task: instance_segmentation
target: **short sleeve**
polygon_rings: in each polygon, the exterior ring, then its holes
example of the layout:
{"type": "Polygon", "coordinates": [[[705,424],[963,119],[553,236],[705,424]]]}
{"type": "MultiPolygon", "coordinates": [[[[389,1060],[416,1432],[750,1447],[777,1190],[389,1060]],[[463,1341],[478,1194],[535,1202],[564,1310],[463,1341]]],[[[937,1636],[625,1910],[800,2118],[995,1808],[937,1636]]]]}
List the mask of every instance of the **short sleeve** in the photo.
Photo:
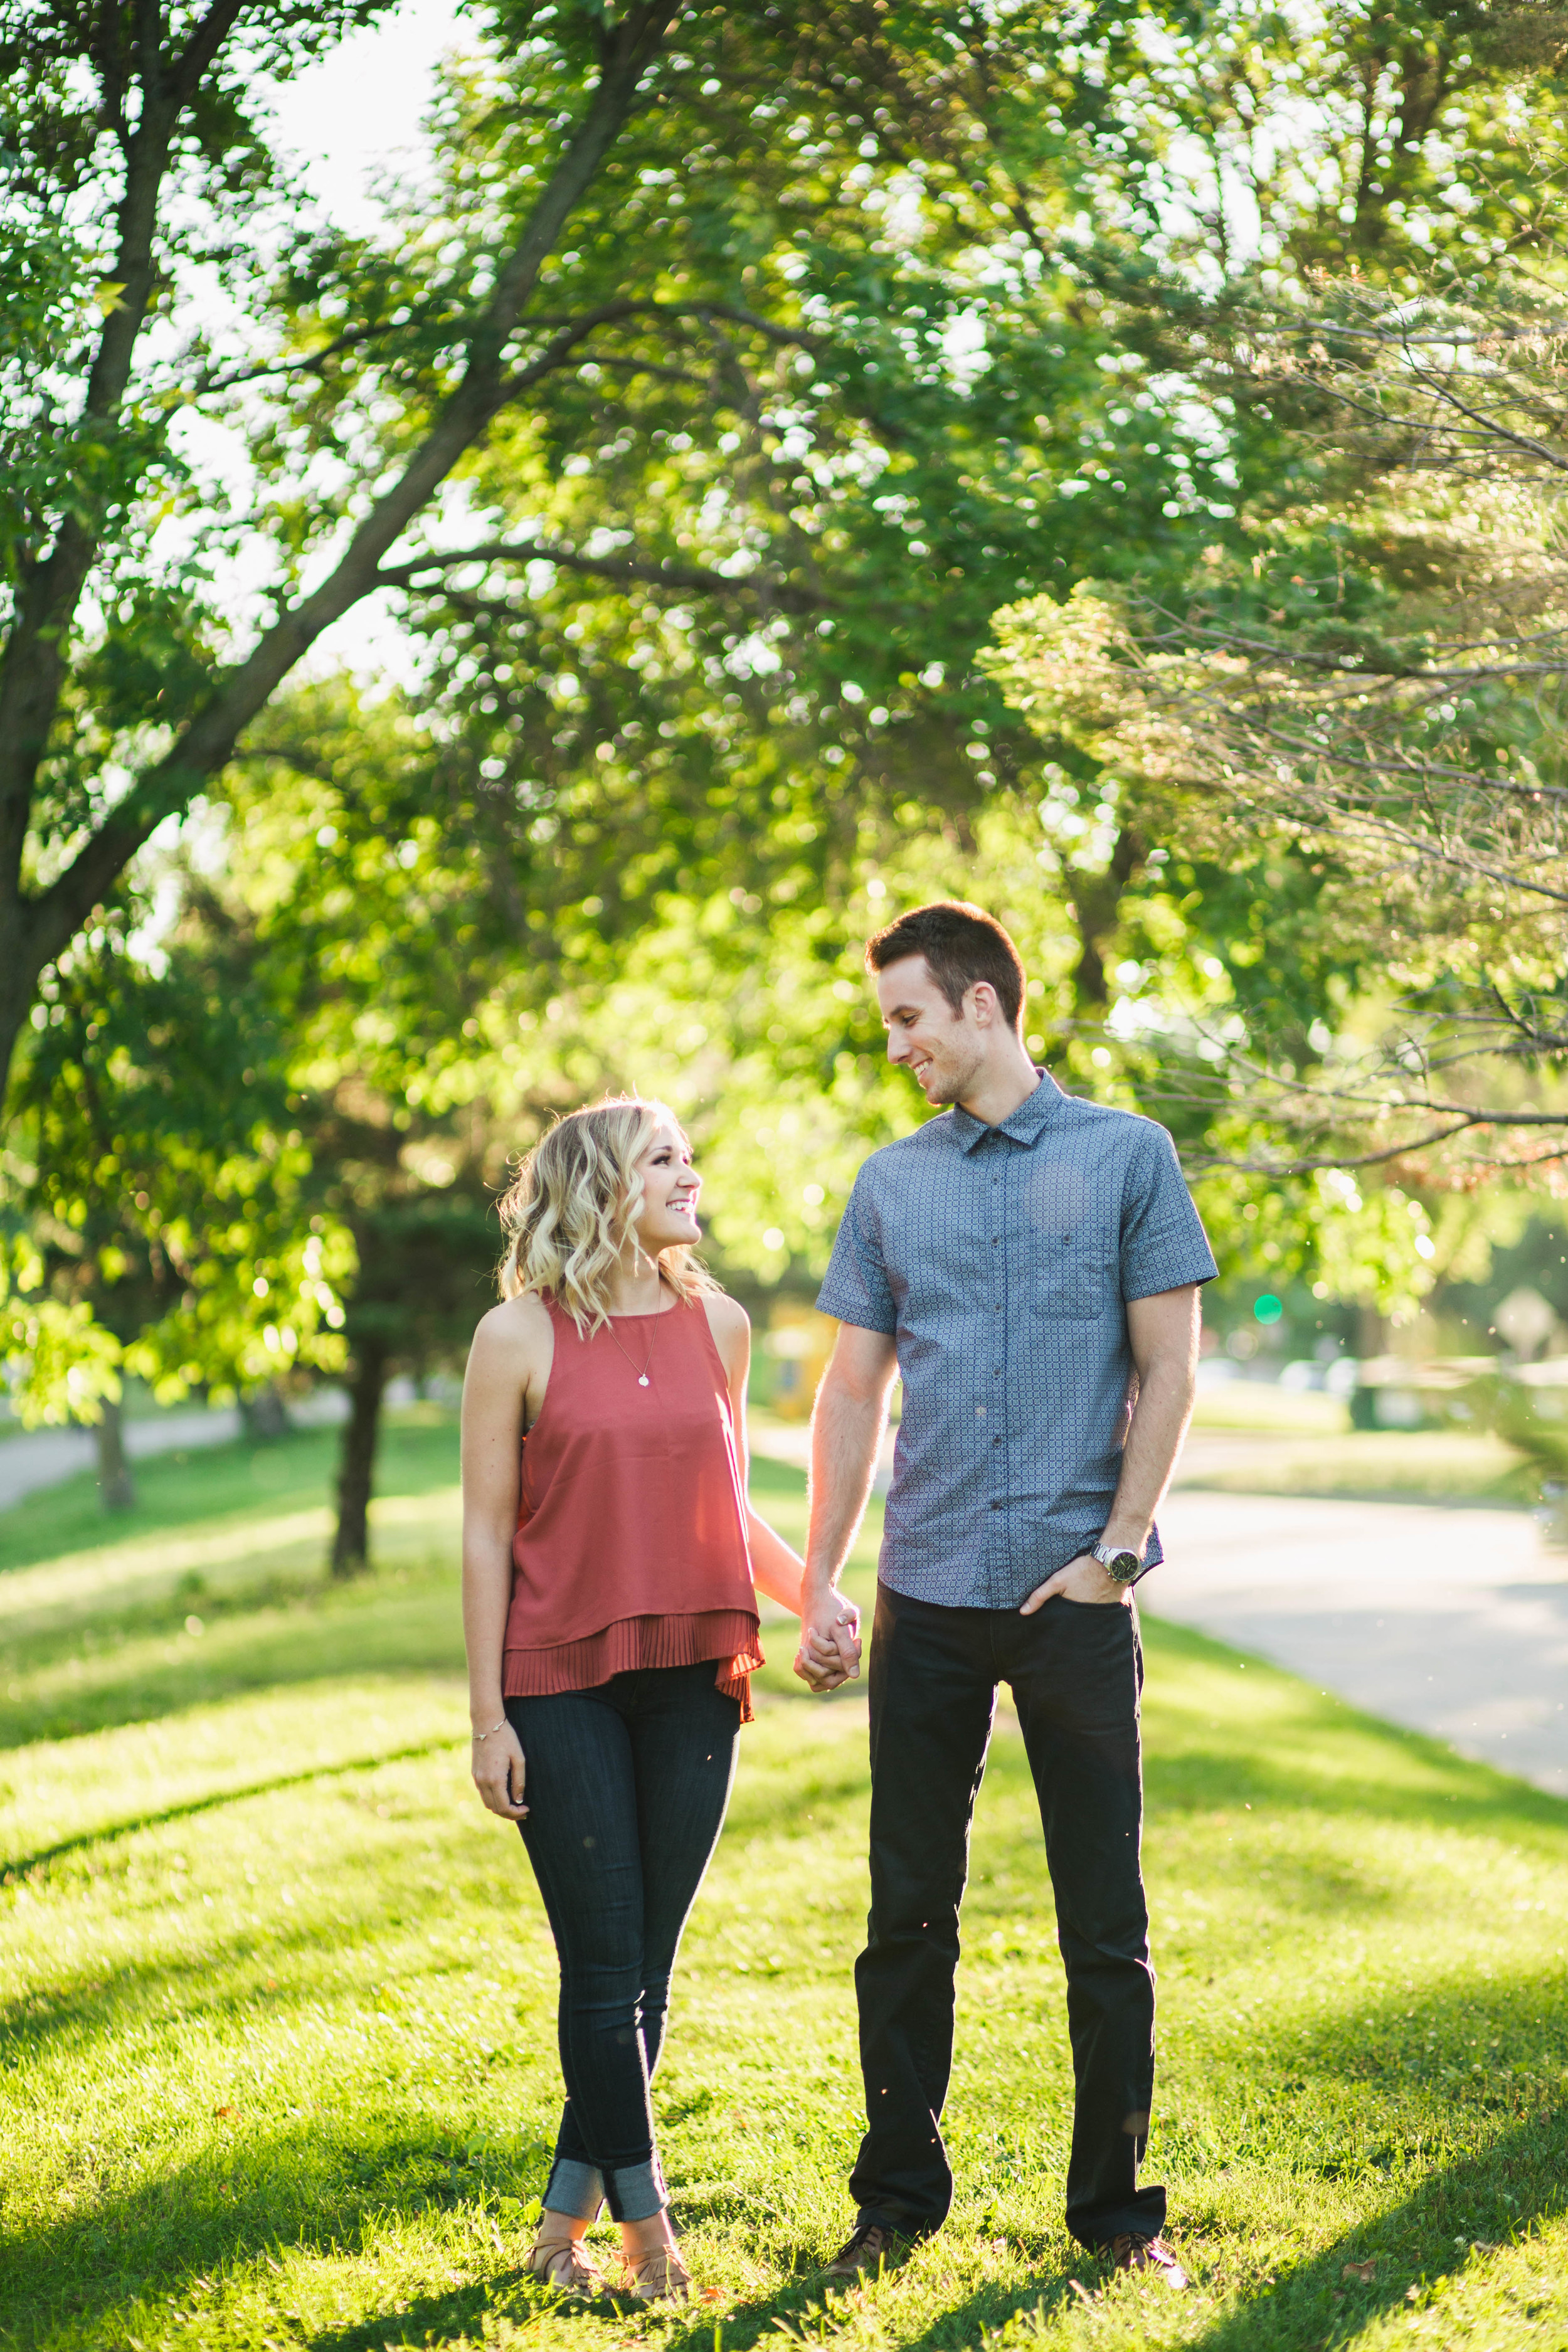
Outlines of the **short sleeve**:
{"type": "Polygon", "coordinates": [[[1145,1126],[1129,1173],[1123,1197],[1121,1241],[1121,1287],[1124,1302],[1215,1278],[1218,1269],[1180,1166],[1173,1139],[1165,1129],[1151,1122],[1145,1126]]]}
{"type": "Polygon", "coordinates": [[[818,1311],[853,1326],[894,1337],[898,1328],[897,1311],[881,1250],[879,1223],[870,1196],[871,1188],[864,1167],[858,1176],[835,1242],[829,1266],[816,1301],[818,1311]]]}

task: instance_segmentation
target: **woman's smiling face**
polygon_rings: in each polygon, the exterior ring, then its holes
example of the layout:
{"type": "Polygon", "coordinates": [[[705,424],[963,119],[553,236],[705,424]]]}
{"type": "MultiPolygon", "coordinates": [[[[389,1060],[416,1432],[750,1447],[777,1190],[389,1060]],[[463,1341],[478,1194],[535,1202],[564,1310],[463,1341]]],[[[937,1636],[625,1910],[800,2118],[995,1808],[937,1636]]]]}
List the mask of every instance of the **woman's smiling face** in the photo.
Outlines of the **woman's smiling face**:
{"type": "Polygon", "coordinates": [[[644,1191],[632,1223],[636,1239],[646,1253],[655,1256],[667,1248],[697,1243],[702,1237],[696,1213],[701,1183],[693,1168],[691,1150],[673,1120],[662,1117],[637,1165],[644,1191]]]}

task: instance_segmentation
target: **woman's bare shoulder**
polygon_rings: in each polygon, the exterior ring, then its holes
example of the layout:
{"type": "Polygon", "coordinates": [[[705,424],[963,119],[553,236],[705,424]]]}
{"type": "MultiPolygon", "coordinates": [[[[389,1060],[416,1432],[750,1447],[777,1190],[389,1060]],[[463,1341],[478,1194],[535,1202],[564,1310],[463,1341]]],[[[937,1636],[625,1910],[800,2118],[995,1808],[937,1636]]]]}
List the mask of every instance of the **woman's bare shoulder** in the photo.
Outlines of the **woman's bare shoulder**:
{"type": "Polygon", "coordinates": [[[721,1291],[711,1290],[701,1293],[701,1302],[707,1313],[713,1337],[721,1350],[749,1339],[751,1325],[746,1310],[735,1300],[721,1291]]]}
{"type": "Polygon", "coordinates": [[[531,1369],[542,1360],[547,1366],[552,1353],[553,1329],[545,1304],[536,1293],[526,1293],[500,1302],[481,1318],[474,1335],[473,1358],[500,1367],[510,1363],[522,1370],[531,1369]]]}

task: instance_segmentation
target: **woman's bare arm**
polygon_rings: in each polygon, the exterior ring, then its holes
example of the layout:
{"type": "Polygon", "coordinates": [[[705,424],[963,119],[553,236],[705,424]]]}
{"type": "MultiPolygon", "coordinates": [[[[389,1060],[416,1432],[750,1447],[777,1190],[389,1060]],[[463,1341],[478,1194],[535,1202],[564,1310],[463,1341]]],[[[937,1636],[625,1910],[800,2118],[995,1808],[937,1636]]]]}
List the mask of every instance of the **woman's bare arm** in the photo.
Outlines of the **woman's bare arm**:
{"type": "Polygon", "coordinates": [[[747,1529],[754,1581],[758,1589],[798,1616],[805,1561],[758,1513],[749,1500],[749,1451],[746,1423],[746,1394],[751,1343],[750,1319],[736,1302],[721,1294],[705,1294],[710,1326],[727,1374],[743,1494],[746,1497],[747,1529]]]}
{"type": "Polygon", "coordinates": [[[468,1668],[470,1715],[475,1735],[472,1775],[487,1807],[510,1820],[524,1818],[524,1760],[520,1745],[505,1720],[501,1686],[505,1628],[510,1596],[523,1434],[542,1402],[553,1342],[550,1318],[537,1298],[508,1300],[483,1318],[472,1342],[464,1387],[462,1415],[463,1548],[463,1616],[468,1668]]]}

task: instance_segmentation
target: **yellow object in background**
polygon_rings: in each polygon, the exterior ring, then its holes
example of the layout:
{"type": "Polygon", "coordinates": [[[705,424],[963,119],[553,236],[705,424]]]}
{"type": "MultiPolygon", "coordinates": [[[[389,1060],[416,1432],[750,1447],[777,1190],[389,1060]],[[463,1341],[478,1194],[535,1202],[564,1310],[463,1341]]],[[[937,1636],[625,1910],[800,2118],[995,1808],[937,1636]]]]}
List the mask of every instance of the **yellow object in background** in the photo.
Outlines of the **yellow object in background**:
{"type": "Polygon", "coordinates": [[[803,1306],[781,1300],[773,1305],[763,1347],[770,1361],[771,1409],[783,1420],[803,1423],[809,1420],[816,1391],[832,1353],[837,1331],[836,1320],[803,1306]]]}

